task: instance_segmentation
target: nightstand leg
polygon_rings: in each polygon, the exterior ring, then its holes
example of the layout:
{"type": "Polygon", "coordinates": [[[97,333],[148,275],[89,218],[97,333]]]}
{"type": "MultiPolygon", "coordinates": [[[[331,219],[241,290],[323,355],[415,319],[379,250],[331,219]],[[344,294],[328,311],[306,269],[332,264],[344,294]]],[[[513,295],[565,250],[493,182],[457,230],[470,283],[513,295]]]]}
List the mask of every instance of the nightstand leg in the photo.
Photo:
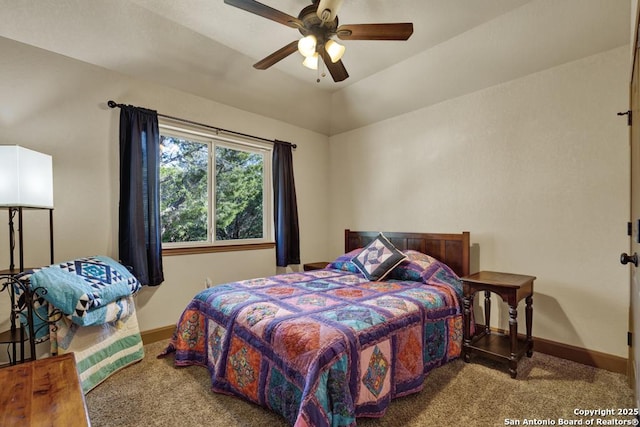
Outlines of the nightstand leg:
{"type": "Polygon", "coordinates": [[[517,372],[517,306],[509,306],[509,324],[510,346],[509,369],[510,374],[512,378],[516,378],[517,372]]]}
{"type": "Polygon", "coordinates": [[[532,295],[525,298],[526,303],[526,307],[525,311],[526,317],[526,329],[527,349],[528,349],[526,353],[527,357],[532,357],[533,351],[532,326],[533,307],[532,306],[532,295]]]}
{"type": "Polygon", "coordinates": [[[470,350],[471,338],[470,333],[471,311],[471,307],[473,299],[473,295],[463,297],[463,319],[464,323],[463,328],[463,357],[465,362],[470,363],[470,350]]]}

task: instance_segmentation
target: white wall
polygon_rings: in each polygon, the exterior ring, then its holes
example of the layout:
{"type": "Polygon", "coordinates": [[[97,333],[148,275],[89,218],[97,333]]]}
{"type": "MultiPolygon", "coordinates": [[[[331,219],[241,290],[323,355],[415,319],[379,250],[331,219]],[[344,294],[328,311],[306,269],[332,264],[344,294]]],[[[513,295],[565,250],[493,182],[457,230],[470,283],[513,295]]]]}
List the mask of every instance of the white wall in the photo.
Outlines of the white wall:
{"type": "MultiPolygon", "coordinates": [[[[627,109],[628,47],[620,48],[448,101],[331,138],[165,87],[131,78],[12,41],[0,38],[2,77],[0,81],[0,143],[20,145],[54,155],[54,178],[56,262],[92,253],[117,256],[118,150],[118,111],[106,108],[107,99],[149,107],[165,113],[235,130],[298,143],[294,157],[300,217],[303,262],[330,259],[343,251],[343,228],[378,230],[471,232],[472,242],[479,247],[479,267],[537,275],[534,309],[534,336],[625,357],[628,301],[628,269],[616,262],[620,253],[629,248],[625,228],[629,210],[628,147],[626,124],[615,112],[627,109]]],[[[159,287],[143,289],[137,300],[142,331],[173,324],[190,297],[203,286],[205,276],[217,283],[275,273],[273,250],[165,257],[166,282],[159,287]]],[[[46,264],[46,221],[30,212],[25,227],[28,265],[46,264]]],[[[8,263],[6,227],[0,226],[0,267],[8,263]]]]}
{"type": "MultiPolygon", "coordinates": [[[[618,263],[619,254],[629,248],[626,226],[629,216],[629,167],[627,121],[615,114],[628,108],[629,47],[625,46],[528,76],[330,138],[331,220],[331,248],[336,254],[342,250],[342,229],[439,232],[471,231],[472,244],[479,246],[479,269],[536,275],[533,334],[539,337],[626,358],[629,270],[618,263]]],[[[507,312],[503,305],[492,321],[497,326],[508,330],[507,312]]]]}
{"type": "MultiPolygon", "coordinates": [[[[60,262],[80,256],[99,254],[117,257],[118,156],[118,132],[119,110],[106,107],[107,100],[155,109],[162,113],[272,139],[277,138],[298,144],[294,153],[294,165],[298,199],[302,262],[308,262],[327,258],[328,196],[328,140],[326,136],[168,88],[132,78],[0,37],[2,79],[0,83],[0,144],[16,144],[52,155],[54,172],[54,205],[55,261],[60,262]]],[[[216,283],[275,274],[275,250],[253,251],[164,257],[166,281],[159,287],[142,289],[137,298],[138,314],[141,330],[147,330],[174,324],[185,305],[196,292],[203,288],[206,276],[216,283]]],[[[28,266],[48,265],[47,217],[40,212],[29,212],[25,217],[25,256],[28,266]]],[[[6,226],[0,226],[0,269],[8,267],[8,240],[6,226]]],[[[5,224],[5,211],[0,211],[0,224],[5,224]]],[[[0,305],[0,319],[5,312],[4,305],[0,305]]]]}

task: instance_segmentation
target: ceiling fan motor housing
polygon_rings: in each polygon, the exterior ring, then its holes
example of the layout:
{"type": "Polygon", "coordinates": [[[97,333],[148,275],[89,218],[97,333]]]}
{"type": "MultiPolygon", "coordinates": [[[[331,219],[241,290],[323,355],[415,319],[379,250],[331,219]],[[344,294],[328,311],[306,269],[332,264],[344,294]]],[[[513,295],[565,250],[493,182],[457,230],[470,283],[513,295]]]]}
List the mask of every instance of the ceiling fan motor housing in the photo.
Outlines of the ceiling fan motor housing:
{"type": "MultiPolygon", "coordinates": [[[[337,14],[341,7],[343,0],[320,0],[317,9],[317,15],[323,22],[327,22],[335,20],[337,14]]],[[[314,0],[314,4],[316,3],[314,0]]]]}
{"type": "Polygon", "coordinates": [[[299,31],[303,36],[314,35],[318,42],[318,46],[322,45],[334,35],[335,35],[338,27],[338,17],[336,16],[332,21],[324,22],[319,18],[316,12],[317,7],[315,4],[306,7],[301,11],[298,17],[303,24],[303,27],[299,28],[299,31]]]}

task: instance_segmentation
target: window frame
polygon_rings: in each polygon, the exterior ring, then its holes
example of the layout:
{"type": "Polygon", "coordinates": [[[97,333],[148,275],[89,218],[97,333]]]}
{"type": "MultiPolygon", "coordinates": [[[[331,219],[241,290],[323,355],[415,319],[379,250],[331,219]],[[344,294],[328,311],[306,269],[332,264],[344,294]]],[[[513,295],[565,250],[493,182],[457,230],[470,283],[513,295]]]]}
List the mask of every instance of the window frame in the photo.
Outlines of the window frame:
{"type": "Polygon", "coordinates": [[[200,129],[190,126],[182,125],[178,126],[160,120],[159,127],[160,135],[172,136],[208,144],[207,190],[208,194],[208,223],[207,241],[185,242],[162,242],[162,255],[177,255],[262,249],[275,248],[273,216],[272,179],[272,156],[273,148],[272,144],[267,143],[236,136],[221,135],[220,132],[200,129]],[[215,150],[216,146],[252,153],[261,154],[263,159],[263,168],[262,172],[263,180],[263,238],[229,240],[216,240],[215,193],[215,150]]]}

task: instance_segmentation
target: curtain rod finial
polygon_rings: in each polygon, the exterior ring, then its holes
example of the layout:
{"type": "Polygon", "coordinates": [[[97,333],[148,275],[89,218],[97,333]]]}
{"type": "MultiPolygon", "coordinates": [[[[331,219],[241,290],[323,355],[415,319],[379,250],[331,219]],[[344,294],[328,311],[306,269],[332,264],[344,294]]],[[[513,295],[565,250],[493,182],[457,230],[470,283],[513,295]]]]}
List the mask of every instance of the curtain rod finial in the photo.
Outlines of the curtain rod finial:
{"type": "Polygon", "coordinates": [[[117,103],[112,100],[109,100],[107,103],[107,104],[110,108],[114,108],[117,107],[117,103]]]}

